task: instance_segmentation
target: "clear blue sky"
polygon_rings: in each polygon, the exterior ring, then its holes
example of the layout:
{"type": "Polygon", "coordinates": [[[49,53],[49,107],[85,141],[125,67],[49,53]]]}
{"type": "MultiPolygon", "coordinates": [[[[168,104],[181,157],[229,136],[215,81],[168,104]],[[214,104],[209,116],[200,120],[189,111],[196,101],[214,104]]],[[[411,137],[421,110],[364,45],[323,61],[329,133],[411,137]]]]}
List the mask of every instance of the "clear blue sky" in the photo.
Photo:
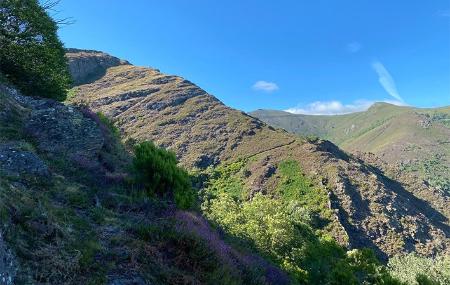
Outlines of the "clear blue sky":
{"type": "Polygon", "coordinates": [[[60,12],[57,17],[73,17],[75,24],[60,29],[60,37],[67,47],[72,47],[101,50],[128,60],[136,65],[155,67],[166,73],[180,75],[195,83],[230,106],[246,111],[265,108],[311,113],[335,113],[355,111],[367,107],[371,102],[384,100],[421,107],[450,105],[450,0],[399,0],[283,1],[251,1],[171,0],[164,1],[62,0],[58,8],[60,12]]]}

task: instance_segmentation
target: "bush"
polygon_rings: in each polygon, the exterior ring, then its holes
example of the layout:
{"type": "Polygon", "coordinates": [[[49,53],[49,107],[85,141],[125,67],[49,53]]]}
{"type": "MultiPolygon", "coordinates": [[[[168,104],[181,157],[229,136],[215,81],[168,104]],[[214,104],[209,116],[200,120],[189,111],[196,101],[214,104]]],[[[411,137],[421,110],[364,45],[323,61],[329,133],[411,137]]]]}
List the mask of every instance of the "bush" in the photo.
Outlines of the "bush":
{"type": "Polygon", "coordinates": [[[388,264],[391,274],[407,284],[416,285],[441,284],[450,284],[450,256],[446,255],[432,258],[421,257],[415,254],[410,254],[402,256],[396,256],[390,259],[388,264]]]}
{"type": "Polygon", "coordinates": [[[245,161],[240,160],[207,171],[209,179],[203,192],[203,201],[202,206],[203,214],[211,221],[222,228],[235,242],[242,243],[244,247],[252,248],[288,272],[291,276],[295,284],[369,284],[400,285],[401,283],[390,276],[388,271],[379,263],[372,251],[367,249],[346,251],[329,236],[321,233],[311,223],[310,210],[317,211],[322,203],[322,193],[318,193],[316,189],[306,177],[300,175],[300,169],[296,162],[289,161],[281,164],[279,169],[283,181],[279,187],[280,197],[273,197],[259,193],[255,194],[251,199],[245,198],[247,192],[241,178],[242,170],[245,170],[245,161]]]}
{"type": "Polygon", "coordinates": [[[1,0],[0,5],[0,71],[9,81],[17,86],[27,95],[46,97],[61,100],[65,99],[67,90],[71,81],[66,61],[64,48],[57,35],[57,25],[47,13],[44,8],[40,6],[38,0],[1,0]]]}
{"type": "Polygon", "coordinates": [[[182,168],[177,166],[177,160],[174,153],[158,147],[152,142],[147,141],[136,145],[134,151],[135,156],[133,162],[133,166],[136,176],[138,182],[142,184],[150,195],[154,194],[167,197],[173,197],[178,207],[185,209],[192,207],[195,201],[195,194],[192,188],[190,179],[188,173],[182,168]]]}

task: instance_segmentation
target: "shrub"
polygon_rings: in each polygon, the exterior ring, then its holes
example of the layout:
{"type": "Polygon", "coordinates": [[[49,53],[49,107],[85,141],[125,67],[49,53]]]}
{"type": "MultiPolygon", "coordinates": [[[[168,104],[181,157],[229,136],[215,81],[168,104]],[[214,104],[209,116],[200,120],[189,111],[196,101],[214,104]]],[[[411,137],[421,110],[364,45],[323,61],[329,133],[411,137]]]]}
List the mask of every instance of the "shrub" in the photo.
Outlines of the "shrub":
{"type": "Polygon", "coordinates": [[[240,178],[241,170],[245,169],[245,161],[239,161],[218,167],[208,171],[209,176],[203,198],[202,209],[205,216],[211,221],[222,228],[230,236],[232,241],[243,243],[243,246],[252,248],[288,272],[294,281],[301,284],[369,284],[400,285],[401,283],[390,276],[388,271],[379,263],[372,251],[367,249],[346,251],[329,236],[321,233],[311,223],[310,210],[317,211],[322,203],[322,194],[300,172],[300,168],[296,162],[288,161],[281,164],[279,168],[282,180],[279,186],[279,198],[258,193],[250,199],[245,199],[243,193],[247,193],[245,187],[240,178]]]}
{"type": "Polygon", "coordinates": [[[421,257],[415,254],[410,254],[402,256],[396,256],[390,259],[388,265],[391,274],[407,284],[417,285],[440,284],[450,284],[450,256],[440,256],[432,258],[421,257]]]}
{"type": "Polygon", "coordinates": [[[45,97],[60,100],[64,100],[66,96],[66,91],[70,84],[71,80],[66,61],[64,48],[57,35],[57,25],[47,13],[44,8],[40,6],[38,0],[4,0],[0,2],[0,72],[12,83],[21,89],[21,91],[28,95],[45,97]]]}
{"type": "Polygon", "coordinates": [[[147,141],[136,145],[134,151],[135,156],[133,162],[133,166],[136,176],[137,181],[142,184],[150,195],[156,194],[160,196],[173,197],[177,206],[184,209],[192,207],[195,201],[195,194],[192,188],[190,179],[188,173],[182,168],[177,166],[177,160],[174,153],[158,147],[152,142],[147,141]]]}

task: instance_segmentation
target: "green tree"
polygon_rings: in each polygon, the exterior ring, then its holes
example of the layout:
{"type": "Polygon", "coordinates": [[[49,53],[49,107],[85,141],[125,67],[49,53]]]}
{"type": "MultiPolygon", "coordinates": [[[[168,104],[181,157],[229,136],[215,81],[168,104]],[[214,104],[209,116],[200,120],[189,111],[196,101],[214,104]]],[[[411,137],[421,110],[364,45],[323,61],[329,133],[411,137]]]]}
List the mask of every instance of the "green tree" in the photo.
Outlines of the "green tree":
{"type": "Polygon", "coordinates": [[[40,6],[38,0],[0,0],[0,72],[12,83],[19,87],[24,94],[28,95],[45,97],[60,100],[64,100],[71,81],[63,46],[57,35],[58,24],[49,16],[44,7],[40,6]]]}
{"type": "Polygon", "coordinates": [[[133,162],[133,166],[136,176],[138,182],[144,185],[150,195],[155,194],[162,196],[173,196],[178,207],[183,208],[189,208],[195,203],[195,193],[192,188],[190,178],[187,172],[182,168],[177,166],[177,160],[174,153],[158,147],[153,142],[148,141],[135,145],[134,152],[135,156],[133,162]]]}

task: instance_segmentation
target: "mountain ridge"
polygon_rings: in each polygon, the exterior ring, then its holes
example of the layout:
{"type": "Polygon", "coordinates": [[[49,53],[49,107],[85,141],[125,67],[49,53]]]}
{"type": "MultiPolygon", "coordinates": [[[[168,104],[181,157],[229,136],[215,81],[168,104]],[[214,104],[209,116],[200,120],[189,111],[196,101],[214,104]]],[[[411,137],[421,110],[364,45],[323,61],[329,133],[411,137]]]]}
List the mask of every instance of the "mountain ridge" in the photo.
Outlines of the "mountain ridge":
{"type": "Polygon", "coordinates": [[[282,128],[296,134],[318,136],[332,141],[347,151],[352,152],[364,152],[376,154],[392,167],[416,173],[433,185],[447,192],[450,191],[450,149],[447,142],[450,135],[450,107],[428,108],[419,108],[382,103],[371,107],[367,111],[343,115],[327,116],[297,115],[280,111],[262,110],[249,113],[275,127],[282,128]]]}
{"type": "Polygon", "coordinates": [[[248,172],[243,183],[248,195],[252,193],[272,193],[279,181],[277,168],[281,162],[291,158],[297,161],[306,174],[330,192],[330,211],[334,213],[328,231],[333,232],[336,239],[350,247],[365,246],[373,248],[381,257],[414,250],[429,256],[448,247],[448,218],[422,202],[399,184],[384,176],[382,172],[348,155],[328,141],[302,139],[273,128],[246,114],[223,105],[219,100],[181,77],[163,74],[154,69],[127,65],[119,65],[107,68],[105,75],[92,83],[76,86],[69,101],[75,104],[83,104],[110,117],[121,130],[126,138],[137,141],[152,140],[159,145],[173,150],[187,169],[204,169],[210,166],[245,159],[248,172]],[[403,215],[410,220],[397,223],[397,219],[403,215]],[[403,207],[411,202],[416,206],[403,207]]]}

